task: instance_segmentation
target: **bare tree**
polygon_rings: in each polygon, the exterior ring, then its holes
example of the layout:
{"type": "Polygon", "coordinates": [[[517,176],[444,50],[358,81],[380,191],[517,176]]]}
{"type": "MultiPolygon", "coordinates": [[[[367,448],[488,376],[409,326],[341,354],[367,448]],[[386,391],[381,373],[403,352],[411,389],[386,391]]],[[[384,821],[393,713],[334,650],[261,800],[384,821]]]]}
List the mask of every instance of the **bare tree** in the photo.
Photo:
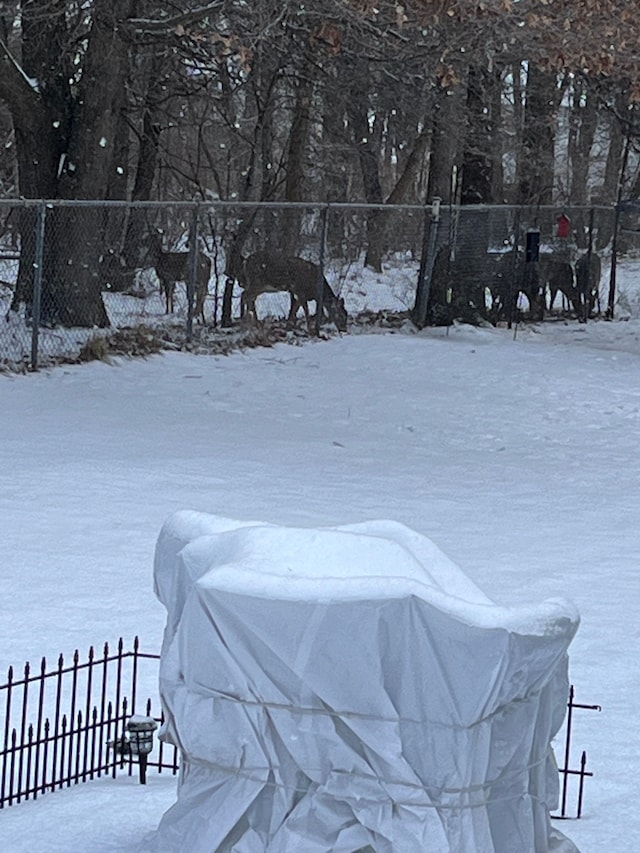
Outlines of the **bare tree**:
{"type": "MultiPolygon", "coordinates": [[[[502,153],[516,166],[517,201],[548,203],[559,186],[557,147],[560,99],[569,83],[574,93],[566,199],[588,202],[594,127],[610,134],[604,194],[618,179],[630,130],[623,123],[628,103],[640,99],[640,20],[623,0],[586,0],[540,4],[531,0],[478,3],[474,0],[379,0],[324,0],[304,5],[292,0],[187,0],[180,4],[166,0],[10,0],[0,9],[0,130],[10,141],[9,164],[0,175],[8,192],[17,172],[19,194],[30,199],[180,198],[318,201],[423,202],[438,194],[446,201],[496,201],[507,197],[502,174],[502,153]],[[607,96],[593,96],[593,81],[607,81],[607,96]]],[[[52,317],[69,324],[102,325],[108,322],[100,294],[106,282],[122,287],[136,262],[144,220],[101,214],[96,208],[80,221],[62,213],[50,218],[45,265],[45,296],[52,317]]],[[[376,214],[367,221],[367,262],[379,269],[386,249],[385,216],[376,214]]],[[[29,301],[33,258],[25,241],[16,298],[29,301]]],[[[301,224],[292,216],[278,225],[291,252],[301,224]]],[[[26,215],[21,227],[26,233],[34,224],[26,215]]]]}

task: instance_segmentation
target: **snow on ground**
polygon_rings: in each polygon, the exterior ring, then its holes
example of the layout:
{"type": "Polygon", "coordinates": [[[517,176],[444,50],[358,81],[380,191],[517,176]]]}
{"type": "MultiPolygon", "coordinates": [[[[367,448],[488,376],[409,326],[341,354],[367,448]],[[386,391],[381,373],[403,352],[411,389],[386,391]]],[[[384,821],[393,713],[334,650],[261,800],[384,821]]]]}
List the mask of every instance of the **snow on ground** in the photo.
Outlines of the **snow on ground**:
{"type": "MultiPolygon", "coordinates": [[[[11,664],[140,634],[144,651],[159,650],[165,614],[151,592],[154,542],[164,519],[176,509],[189,508],[239,518],[315,527],[384,518],[397,519],[431,538],[498,604],[512,606],[564,594],[575,601],[583,620],[570,652],[577,701],[602,704],[602,712],[575,712],[575,746],[586,749],[595,778],[587,781],[583,819],[560,825],[584,853],[631,850],[640,834],[634,779],[638,761],[637,710],[640,694],[637,680],[640,529],[640,320],[622,322],[552,323],[513,330],[459,326],[416,333],[353,334],[323,342],[235,353],[227,357],[169,353],[151,358],[65,367],[26,376],[0,375],[0,500],[1,536],[0,674],[11,664]]],[[[1,853],[131,853],[173,800],[175,780],[152,775],[146,789],[126,777],[96,781],[0,812],[1,853]]]]}

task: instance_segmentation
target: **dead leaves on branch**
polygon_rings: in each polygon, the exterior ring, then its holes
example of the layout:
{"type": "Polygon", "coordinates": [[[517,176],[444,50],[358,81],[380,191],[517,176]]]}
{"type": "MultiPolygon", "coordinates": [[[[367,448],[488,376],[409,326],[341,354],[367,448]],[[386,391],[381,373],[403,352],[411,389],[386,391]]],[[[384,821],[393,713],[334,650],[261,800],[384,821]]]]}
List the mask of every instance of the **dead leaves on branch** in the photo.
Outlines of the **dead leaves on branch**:
{"type": "Polygon", "coordinates": [[[334,56],[340,53],[342,49],[342,36],[341,31],[335,24],[328,21],[324,21],[313,30],[309,38],[311,46],[315,49],[323,50],[334,56]]]}
{"type": "MultiPolygon", "coordinates": [[[[556,72],[575,72],[592,76],[631,80],[630,100],[638,103],[640,83],[640,16],[637,5],[626,0],[405,0],[413,11],[421,10],[423,21],[446,25],[446,21],[469,29],[469,33],[481,33],[484,44],[495,54],[505,51],[518,54],[524,59],[556,72]]],[[[439,69],[439,78],[446,86],[452,78],[451,71],[439,69]]]]}
{"type": "Polygon", "coordinates": [[[451,64],[441,63],[436,67],[436,78],[440,86],[445,89],[451,88],[459,83],[461,78],[456,69],[451,64]]]}
{"type": "MultiPolygon", "coordinates": [[[[308,38],[311,49],[332,57],[347,50],[348,32],[358,20],[368,23],[369,35],[378,29],[381,44],[389,33],[422,29],[436,31],[451,48],[449,55],[456,51],[456,44],[467,56],[480,50],[489,55],[516,55],[549,70],[631,80],[631,98],[637,102],[640,83],[640,18],[635,4],[629,4],[627,0],[376,0],[339,0],[327,6],[327,17],[323,17],[321,5],[310,7],[308,38]]],[[[189,40],[205,49],[213,47],[218,56],[231,57],[247,74],[251,68],[253,52],[244,39],[234,33],[222,32],[200,20],[177,25],[174,32],[180,39],[189,40]]],[[[458,83],[457,62],[438,66],[436,78],[445,89],[458,83]]]]}
{"type": "Polygon", "coordinates": [[[175,35],[181,39],[189,39],[200,48],[207,47],[213,47],[217,57],[232,58],[245,74],[250,71],[253,57],[253,50],[247,45],[235,34],[227,35],[216,30],[188,29],[181,25],[175,27],[175,35]]]}

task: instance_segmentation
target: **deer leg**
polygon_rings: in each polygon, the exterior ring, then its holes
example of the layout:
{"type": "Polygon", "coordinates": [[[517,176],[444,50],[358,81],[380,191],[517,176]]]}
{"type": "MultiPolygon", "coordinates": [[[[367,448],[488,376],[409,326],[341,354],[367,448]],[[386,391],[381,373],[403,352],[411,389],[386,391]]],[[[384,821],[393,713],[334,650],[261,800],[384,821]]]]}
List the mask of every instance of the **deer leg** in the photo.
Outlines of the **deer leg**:
{"type": "Polygon", "coordinates": [[[173,312],[172,282],[164,278],[161,278],[161,289],[164,293],[165,299],[165,315],[173,312]]]}
{"type": "Polygon", "coordinates": [[[245,319],[255,322],[257,318],[256,308],[255,303],[255,299],[245,293],[243,295],[243,305],[242,314],[245,319]]]}
{"type": "Polygon", "coordinates": [[[300,306],[300,302],[293,292],[290,292],[290,296],[291,298],[289,314],[287,320],[287,324],[295,324],[296,319],[298,310],[300,306]]]}
{"type": "Polygon", "coordinates": [[[194,311],[195,317],[200,319],[203,325],[206,323],[204,309],[206,297],[208,290],[208,278],[206,281],[201,278],[197,281],[194,311]]]}
{"type": "Polygon", "coordinates": [[[169,281],[166,284],[166,313],[174,314],[174,304],[175,282],[169,281]]]}
{"type": "Polygon", "coordinates": [[[305,299],[301,300],[301,305],[303,309],[306,320],[307,325],[307,329],[310,330],[311,328],[311,319],[309,309],[309,303],[305,299]]]}
{"type": "Polygon", "coordinates": [[[244,289],[241,296],[241,319],[250,318],[257,324],[257,316],[256,301],[257,295],[249,294],[244,289]]]}
{"type": "Polygon", "coordinates": [[[196,297],[194,310],[194,314],[197,319],[199,319],[204,325],[205,321],[204,308],[205,294],[199,286],[196,292],[196,297]]]}
{"type": "Polygon", "coordinates": [[[198,261],[198,267],[196,279],[196,289],[195,312],[196,317],[200,317],[202,324],[206,325],[205,308],[206,300],[209,293],[209,282],[211,271],[211,265],[209,260],[205,255],[200,255],[198,261]]]}
{"type": "Polygon", "coordinates": [[[290,324],[295,325],[299,309],[302,308],[305,316],[308,328],[310,325],[310,319],[308,302],[302,297],[291,292],[291,305],[287,323],[290,324]]]}

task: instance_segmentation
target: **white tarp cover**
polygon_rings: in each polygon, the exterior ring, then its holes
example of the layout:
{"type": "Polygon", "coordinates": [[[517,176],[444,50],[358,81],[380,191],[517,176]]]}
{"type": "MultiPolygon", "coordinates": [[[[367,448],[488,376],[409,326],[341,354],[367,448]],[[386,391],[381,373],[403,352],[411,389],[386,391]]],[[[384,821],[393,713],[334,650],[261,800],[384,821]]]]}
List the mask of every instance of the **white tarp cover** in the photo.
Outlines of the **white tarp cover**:
{"type": "Polygon", "coordinates": [[[577,848],[550,825],[549,811],[557,805],[558,775],[550,744],[564,717],[568,692],[567,649],[579,622],[573,604],[559,598],[526,608],[507,609],[494,604],[430,540],[395,522],[379,521],[328,529],[283,528],[261,523],[249,524],[193,512],[180,512],[166,522],[158,540],[155,562],[155,588],[168,613],[161,663],[160,685],[166,719],[164,738],[180,747],[182,767],[176,801],[142,849],[159,853],[431,853],[569,853],[577,848]]]}

